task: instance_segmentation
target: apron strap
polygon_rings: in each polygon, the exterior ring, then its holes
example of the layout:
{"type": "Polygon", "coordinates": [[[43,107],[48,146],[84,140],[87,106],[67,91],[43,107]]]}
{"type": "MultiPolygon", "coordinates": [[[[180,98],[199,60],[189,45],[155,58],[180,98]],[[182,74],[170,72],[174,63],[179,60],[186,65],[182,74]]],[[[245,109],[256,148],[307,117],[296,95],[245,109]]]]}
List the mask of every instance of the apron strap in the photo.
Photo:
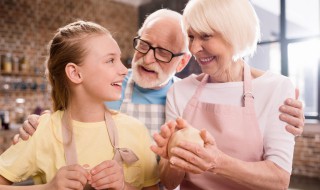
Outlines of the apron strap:
{"type": "Polygon", "coordinates": [[[119,148],[118,138],[118,134],[117,129],[111,116],[110,112],[106,111],[105,114],[105,119],[107,127],[109,137],[114,150],[114,155],[113,160],[115,160],[120,164],[122,164],[122,162],[129,165],[139,160],[139,159],[133,151],[127,148],[119,148]]]}
{"type": "MultiPolygon", "coordinates": [[[[243,93],[243,103],[244,107],[253,107],[254,105],[254,97],[252,93],[252,79],[250,70],[250,66],[246,63],[244,63],[244,72],[243,93]]],[[[197,88],[196,91],[192,97],[189,102],[192,105],[197,105],[198,100],[204,87],[208,80],[209,76],[208,74],[202,74],[204,75],[202,79],[201,80],[200,84],[197,88]]]]}
{"type": "MultiPolygon", "coordinates": [[[[133,93],[134,83],[132,76],[132,73],[129,77],[128,75],[128,80],[126,86],[124,95],[123,102],[127,103],[131,102],[132,97],[133,93]]],[[[121,108],[120,109],[121,111],[121,108]]]]}
{"type": "Polygon", "coordinates": [[[192,97],[189,102],[192,105],[196,105],[201,94],[202,90],[206,84],[209,78],[209,75],[207,74],[203,74],[203,78],[201,80],[199,85],[196,90],[196,91],[192,97]]]}
{"type": "Polygon", "coordinates": [[[244,79],[243,86],[244,90],[243,99],[244,107],[253,107],[254,105],[254,97],[252,93],[252,79],[250,70],[250,66],[246,63],[244,63],[244,79]]]}
{"type": "Polygon", "coordinates": [[[64,113],[62,117],[62,133],[63,143],[65,154],[66,164],[69,165],[77,164],[78,162],[76,150],[75,142],[74,139],[73,141],[74,137],[71,132],[72,129],[67,127],[68,125],[64,122],[68,121],[66,119],[66,114],[64,113]]]}
{"type": "MultiPolygon", "coordinates": [[[[189,101],[188,101],[187,105],[189,105],[193,107],[196,107],[197,106],[199,101],[198,100],[200,96],[202,91],[208,80],[209,76],[208,74],[203,74],[203,78],[201,79],[200,83],[196,89],[195,93],[193,95],[189,101]]],[[[190,109],[192,110],[188,110],[188,111],[191,116],[191,120],[193,120],[195,115],[196,114],[193,114],[195,110],[196,109],[190,109]],[[190,113],[191,112],[193,113],[190,113]]]]}
{"type": "MultiPolygon", "coordinates": [[[[139,160],[139,159],[133,151],[127,148],[119,148],[118,137],[119,139],[117,129],[111,116],[110,112],[106,111],[105,114],[105,120],[110,141],[113,148],[114,154],[113,160],[115,160],[120,164],[124,163],[129,165],[139,160]]],[[[64,118],[66,117],[64,113],[63,118],[62,127],[63,147],[64,145],[66,164],[68,165],[78,164],[77,153],[74,138],[74,137],[70,131],[65,123],[66,119],[64,118]]]]}
{"type": "MultiPolygon", "coordinates": [[[[71,132],[72,129],[68,129],[67,126],[69,125],[65,124],[66,120],[65,116],[66,114],[63,115],[62,124],[62,131],[63,143],[65,154],[66,164],[69,165],[77,164],[78,163],[76,149],[74,138],[74,137],[71,132]]],[[[94,189],[91,185],[87,183],[84,188],[83,190],[94,190],[94,189]]]]}
{"type": "MultiPolygon", "coordinates": [[[[116,160],[121,166],[123,162],[129,164],[136,162],[138,158],[132,150],[125,148],[118,148],[118,134],[113,120],[109,112],[105,111],[105,120],[108,132],[109,137],[112,145],[114,149],[114,155],[113,160],[116,160]]],[[[62,124],[62,131],[63,143],[65,154],[66,164],[69,165],[77,164],[78,163],[77,154],[73,133],[71,133],[72,128],[68,129],[67,126],[68,126],[66,123],[67,119],[66,118],[66,114],[63,115],[62,124]]],[[[91,185],[87,183],[84,188],[84,190],[94,190],[94,189],[91,185]]]]}

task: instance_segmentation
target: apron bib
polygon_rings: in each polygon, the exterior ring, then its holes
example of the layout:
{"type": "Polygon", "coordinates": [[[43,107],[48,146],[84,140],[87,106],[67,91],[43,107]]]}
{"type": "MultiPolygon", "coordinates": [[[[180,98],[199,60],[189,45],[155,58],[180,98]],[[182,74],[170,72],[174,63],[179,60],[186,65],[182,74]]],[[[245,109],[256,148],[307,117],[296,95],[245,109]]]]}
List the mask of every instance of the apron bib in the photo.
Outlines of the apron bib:
{"type": "MultiPolygon", "coordinates": [[[[252,94],[250,67],[246,64],[244,64],[244,81],[243,106],[225,105],[200,102],[199,99],[203,89],[210,75],[204,74],[200,84],[195,93],[188,103],[183,113],[183,118],[187,120],[192,125],[200,130],[204,128],[215,138],[218,147],[221,151],[230,156],[245,161],[261,161],[263,153],[263,142],[254,108],[254,98],[252,94]]],[[[205,173],[198,175],[187,173],[184,180],[181,185],[181,190],[190,189],[199,189],[236,190],[248,189],[230,180],[208,172],[205,173]]]]}
{"type": "MultiPolygon", "coordinates": [[[[139,160],[139,159],[132,150],[131,150],[127,148],[119,148],[118,143],[119,139],[117,129],[115,125],[110,112],[106,110],[105,115],[105,120],[109,138],[112,146],[113,148],[114,155],[113,160],[116,160],[121,166],[123,162],[126,164],[131,164],[139,160]]],[[[69,165],[78,164],[77,153],[74,138],[62,121],[62,132],[63,142],[65,154],[66,164],[69,165]]],[[[92,190],[95,188],[92,188],[90,184],[86,184],[86,185],[83,190],[92,190]]],[[[65,117],[65,114],[62,116],[65,117]]]]}

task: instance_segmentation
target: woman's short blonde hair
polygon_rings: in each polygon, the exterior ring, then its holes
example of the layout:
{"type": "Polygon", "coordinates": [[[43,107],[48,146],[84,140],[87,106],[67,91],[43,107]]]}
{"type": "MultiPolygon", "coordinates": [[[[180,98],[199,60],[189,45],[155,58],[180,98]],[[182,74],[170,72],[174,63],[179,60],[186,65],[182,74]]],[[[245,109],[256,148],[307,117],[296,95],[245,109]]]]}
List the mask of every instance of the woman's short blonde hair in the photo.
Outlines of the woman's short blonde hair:
{"type": "Polygon", "coordinates": [[[260,27],[258,18],[249,0],[190,0],[186,6],[183,13],[184,25],[187,30],[191,29],[200,34],[212,34],[216,32],[221,34],[226,41],[233,47],[233,59],[235,60],[249,55],[252,56],[256,49],[257,43],[260,39],[260,27]]]}

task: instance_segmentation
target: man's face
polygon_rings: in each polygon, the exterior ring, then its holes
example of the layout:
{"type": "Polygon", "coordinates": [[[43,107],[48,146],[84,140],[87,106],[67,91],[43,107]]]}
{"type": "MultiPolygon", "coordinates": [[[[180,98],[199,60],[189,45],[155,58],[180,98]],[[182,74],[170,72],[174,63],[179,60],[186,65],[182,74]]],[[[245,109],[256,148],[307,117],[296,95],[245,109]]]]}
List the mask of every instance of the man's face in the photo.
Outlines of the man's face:
{"type": "Polygon", "coordinates": [[[175,68],[172,66],[168,66],[167,68],[163,69],[160,65],[159,63],[150,64],[146,64],[144,61],[144,57],[141,57],[141,58],[137,60],[135,59],[133,60],[132,65],[133,79],[140,87],[154,89],[160,88],[164,85],[175,75],[175,68]]]}
{"type": "MultiPolygon", "coordinates": [[[[154,57],[154,50],[151,49],[145,54],[135,51],[132,63],[133,80],[141,87],[146,88],[156,89],[166,85],[169,80],[175,75],[177,68],[183,56],[173,57],[171,61],[167,63],[159,61],[154,57]]],[[[167,20],[161,19],[154,19],[153,21],[149,22],[142,32],[140,39],[145,41],[153,47],[157,47],[165,49],[170,51],[175,54],[180,53],[183,48],[183,41],[182,34],[179,34],[180,29],[180,25],[177,21],[171,22],[167,20]]]]}

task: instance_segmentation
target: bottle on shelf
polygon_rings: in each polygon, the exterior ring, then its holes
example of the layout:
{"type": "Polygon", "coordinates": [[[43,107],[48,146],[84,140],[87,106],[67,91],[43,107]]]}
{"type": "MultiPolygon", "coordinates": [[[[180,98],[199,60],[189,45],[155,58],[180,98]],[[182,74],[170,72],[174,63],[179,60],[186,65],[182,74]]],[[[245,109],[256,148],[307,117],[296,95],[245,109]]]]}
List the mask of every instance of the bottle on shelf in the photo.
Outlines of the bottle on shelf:
{"type": "Polygon", "coordinates": [[[2,110],[1,112],[0,110],[1,124],[2,129],[7,130],[9,129],[10,121],[9,111],[5,110],[2,110]]]}
{"type": "Polygon", "coordinates": [[[3,67],[3,71],[7,73],[11,73],[12,71],[12,57],[11,53],[7,53],[5,57],[4,56],[3,67]]]}
{"type": "Polygon", "coordinates": [[[12,70],[14,73],[18,73],[19,71],[19,58],[17,57],[13,57],[12,62],[12,70]]]}
{"type": "Polygon", "coordinates": [[[19,66],[21,72],[26,73],[29,71],[29,64],[27,59],[26,56],[23,56],[20,60],[20,66],[19,64],[20,68],[19,66]]]}

